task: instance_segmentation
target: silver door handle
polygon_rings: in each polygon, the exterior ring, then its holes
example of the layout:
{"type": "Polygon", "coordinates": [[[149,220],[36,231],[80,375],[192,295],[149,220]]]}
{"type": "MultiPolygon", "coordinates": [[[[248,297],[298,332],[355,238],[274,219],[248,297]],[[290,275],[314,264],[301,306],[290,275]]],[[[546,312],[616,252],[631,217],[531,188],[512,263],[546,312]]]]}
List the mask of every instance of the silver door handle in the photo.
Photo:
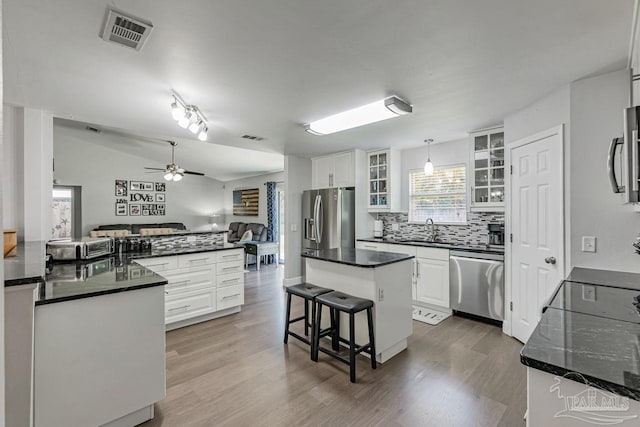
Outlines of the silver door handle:
{"type": "Polygon", "coordinates": [[[617,148],[618,145],[623,145],[624,143],[623,138],[614,138],[611,143],[609,148],[608,161],[607,168],[608,166],[608,175],[611,188],[614,193],[622,193],[625,191],[625,187],[618,184],[616,175],[615,174],[615,163],[617,148]]]}
{"type": "Polygon", "coordinates": [[[322,242],[323,226],[323,205],[321,196],[317,196],[318,204],[318,212],[316,224],[316,242],[319,244],[323,243],[322,242]]]}
{"type": "Polygon", "coordinates": [[[554,257],[546,257],[545,259],[545,263],[555,265],[556,263],[556,258],[554,257]]]}
{"type": "Polygon", "coordinates": [[[225,296],[223,296],[222,300],[227,299],[239,296],[242,294],[238,293],[236,294],[225,296]]]}

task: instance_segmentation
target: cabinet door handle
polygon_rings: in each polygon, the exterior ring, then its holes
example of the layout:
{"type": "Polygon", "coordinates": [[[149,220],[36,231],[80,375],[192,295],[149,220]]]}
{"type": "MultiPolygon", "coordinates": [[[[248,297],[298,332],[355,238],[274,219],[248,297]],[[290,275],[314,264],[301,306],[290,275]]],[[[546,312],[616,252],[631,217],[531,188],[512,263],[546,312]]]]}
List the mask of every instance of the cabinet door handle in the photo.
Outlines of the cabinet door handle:
{"type": "Polygon", "coordinates": [[[195,259],[189,260],[190,263],[197,262],[207,261],[209,259],[207,258],[202,258],[198,259],[195,259]]]}
{"type": "Polygon", "coordinates": [[[225,267],[222,269],[223,271],[230,270],[234,270],[238,269],[238,266],[235,266],[231,267],[225,267]]]}
{"type": "Polygon", "coordinates": [[[420,273],[419,264],[420,263],[416,262],[416,278],[419,278],[420,277],[420,273]]]}
{"type": "Polygon", "coordinates": [[[238,258],[241,256],[238,254],[235,254],[231,255],[223,255],[222,258],[238,258]]]}
{"type": "Polygon", "coordinates": [[[232,279],[228,279],[221,282],[222,283],[236,282],[239,281],[239,278],[234,278],[232,279]]]}
{"type": "Polygon", "coordinates": [[[184,306],[178,307],[169,309],[168,311],[170,312],[180,310],[186,309],[190,307],[190,305],[186,305],[184,306]]]}
{"type": "Polygon", "coordinates": [[[222,298],[223,300],[226,299],[236,297],[241,295],[242,294],[238,293],[236,294],[225,296],[222,298]]]}
{"type": "Polygon", "coordinates": [[[154,264],[149,265],[146,267],[158,267],[167,265],[170,263],[166,262],[168,263],[154,264]]]}
{"type": "Polygon", "coordinates": [[[185,280],[183,281],[175,282],[168,284],[171,285],[181,285],[186,284],[191,282],[191,280],[185,280]]]}

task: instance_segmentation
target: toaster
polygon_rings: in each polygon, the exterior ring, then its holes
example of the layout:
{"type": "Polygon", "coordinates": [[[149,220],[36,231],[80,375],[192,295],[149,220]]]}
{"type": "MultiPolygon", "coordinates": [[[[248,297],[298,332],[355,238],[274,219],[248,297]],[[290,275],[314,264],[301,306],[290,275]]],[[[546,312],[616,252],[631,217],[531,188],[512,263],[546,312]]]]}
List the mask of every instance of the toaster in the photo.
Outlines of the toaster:
{"type": "Polygon", "coordinates": [[[106,255],[113,254],[115,249],[114,238],[84,238],[81,240],[57,240],[47,242],[46,251],[54,261],[61,261],[82,260],[91,259],[106,255]]]}

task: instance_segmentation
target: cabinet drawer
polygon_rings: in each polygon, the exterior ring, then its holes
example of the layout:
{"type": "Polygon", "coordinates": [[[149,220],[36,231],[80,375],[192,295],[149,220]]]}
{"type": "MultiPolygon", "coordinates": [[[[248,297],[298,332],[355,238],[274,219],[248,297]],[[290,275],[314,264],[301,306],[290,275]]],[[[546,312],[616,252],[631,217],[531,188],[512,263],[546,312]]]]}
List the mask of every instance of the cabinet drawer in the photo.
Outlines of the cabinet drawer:
{"type": "Polygon", "coordinates": [[[170,323],[182,320],[215,311],[216,307],[216,289],[206,289],[208,290],[196,291],[182,294],[178,297],[173,297],[167,296],[165,304],[165,323],[170,323]]]}
{"type": "Polygon", "coordinates": [[[236,273],[229,274],[219,275],[216,280],[217,287],[219,288],[236,285],[244,285],[244,272],[236,273]]]}
{"type": "Polygon", "coordinates": [[[449,251],[450,250],[446,249],[419,247],[417,250],[417,258],[423,258],[436,260],[449,261],[449,251]]]}
{"type": "Polygon", "coordinates": [[[244,262],[244,249],[240,248],[236,250],[226,250],[220,251],[216,253],[216,260],[218,263],[236,261],[244,262]]]}
{"type": "Polygon", "coordinates": [[[135,262],[155,272],[178,269],[178,263],[177,256],[169,256],[167,257],[160,257],[150,258],[135,260],[135,262]]]}
{"type": "Polygon", "coordinates": [[[171,295],[202,289],[211,288],[215,287],[215,266],[211,266],[208,268],[201,268],[191,272],[190,269],[176,270],[171,274],[164,274],[168,281],[168,283],[165,287],[166,294],[171,295]]]}
{"type": "Polygon", "coordinates": [[[200,253],[181,255],[178,256],[178,267],[183,268],[192,267],[201,265],[214,264],[216,261],[215,256],[215,252],[204,252],[200,253]]]}
{"type": "Polygon", "coordinates": [[[225,275],[235,273],[244,273],[244,264],[240,261],[233,261],[229,262],[217,263],[217,275],[225,275]]]}
{"type": "Polygon", "coordinates": [[[236,285],[217,289],[217,309],[220,310],[241,305],[244,303],[244,289],[243,285],[236,285]]]}
{"type": "Polygon", "coordinates": [[[404,254],[414,256],[418,255],[417,254],[417,247],[405,245],[393,244],[388,244],[388,252],[404,254]]]}
{"type": "Polygon", "coordinates": [[[378,251],[388,251],[389,245],[385,243],[370,242],[366,242],[360,241],[356,243],[356,248],[361,249],[371,250],[378,251]]]}

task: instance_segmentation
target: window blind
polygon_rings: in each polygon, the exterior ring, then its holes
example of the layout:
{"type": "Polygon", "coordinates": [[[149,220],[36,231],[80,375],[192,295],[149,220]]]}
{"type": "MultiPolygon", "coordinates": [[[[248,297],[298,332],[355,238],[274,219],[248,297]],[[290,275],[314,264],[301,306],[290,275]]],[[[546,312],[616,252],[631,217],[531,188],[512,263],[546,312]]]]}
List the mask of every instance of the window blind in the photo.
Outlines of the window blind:
{"type": "Polygon", "coordinates": [[[428,176],[421,170],[410,171],[410,192],[409,222],[424,222],[427,218],[431,218],[437,223],[466,224],[466,167],[461,165],[436,168],[433,175],[428,176]]]}

